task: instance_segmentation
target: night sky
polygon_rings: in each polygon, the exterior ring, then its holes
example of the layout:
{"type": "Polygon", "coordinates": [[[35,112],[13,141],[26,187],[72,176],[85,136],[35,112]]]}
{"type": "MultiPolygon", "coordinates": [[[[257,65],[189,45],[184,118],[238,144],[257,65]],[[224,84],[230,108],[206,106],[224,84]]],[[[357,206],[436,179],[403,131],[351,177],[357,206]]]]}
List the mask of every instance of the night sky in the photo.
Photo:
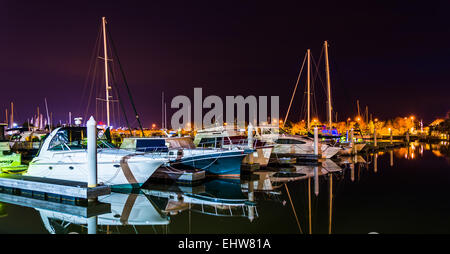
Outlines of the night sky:
{"type": "MultiPolygon", "coordinates": [[[[20,124],[33,115],[38,105],[45,114],[44,97],[48,100],[49,111],[53,112],[54,122],[67,119],[69,110],[75,115],[84,116],[88,99],[83,91],[102,16],[106,18],[138,110],[145,127],[161,122],[161,91],[165,92],[167,101],[178,95],[185,95],[193,99],[193,87],[203,87],[203,96],[218,95],[224,98],[228,95],[280,95],[280,116],[285,114],[306,49],[310,48],[314,58],[318,60],[324,40],[329,42],[330,65],[334,107],[341,121],[356,115],[356,100],[359,99],[362,111],[366,105],[374,116],[383,119],[413,114],[427,123],[449,112],[450,76],[450,23],[448,15],[450,3],[423,1],[390,1],[385,3],[327,2],[321,1],[316,4],[273,1],[167,1],[165,5],[154,1],[51,1],[2,1],[0,7],[0,121],[4,121],[5,109],[14,101],[15,118],[20,124]]],[[[298,121],[305,84],[302,80],[289,119],[298,121]]],[[[317,104],[321,120],[325,120],[325,92],[321,84],[316,83],[317,104]]],[[[129,118],[133,119],[130,103],[125,101],[129,118]]],[[[322,62],[320,69],[323,81],[325,77],[322,62]]],[[[168,121],[173,110],[168,112],[168,121]]],[[[137,122],[131,121],[135,128],[137,122]]]]}

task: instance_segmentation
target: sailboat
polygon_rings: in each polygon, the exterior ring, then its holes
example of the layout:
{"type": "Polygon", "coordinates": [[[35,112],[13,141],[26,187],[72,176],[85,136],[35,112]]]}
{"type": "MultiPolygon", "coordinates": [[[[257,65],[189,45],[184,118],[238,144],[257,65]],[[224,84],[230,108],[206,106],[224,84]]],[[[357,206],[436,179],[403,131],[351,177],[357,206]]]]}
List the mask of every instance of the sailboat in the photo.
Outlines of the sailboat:
{"type": "MultiPolygon", "coordinates": [[[[309,155],[314,153],[314,146],[313,135],[310,133],[312,128],[311,117],[311,53],[309,48],[307,50],[297,81],[285,119],[283,123],[283,127],[287,119],[300,78],[305,62],[307,61],[307,84],[306,88],[307,100],[307,111],[306,125],[307,135],[294,135],[283,133],[283,129],[269,126],[262,126],[261,134],[263,138],[271,140],[276,144],[272,153],[277,157],[282,156],[295,154],[297,156],[309,155]]],[[[319,142],[319,152],[322,158],[326,158],[328,159],[336,155],[343,148],[337,147],[325,142],[319,142]]],[[[327,66],[328,101],[329,131],[332,127],[331,112],[331,94],[329,72],[328,63],[327,42],[325,41],[326,66],[327,66]]],[[[328,132],[323,132],[318,135],[320,139],[327,137],[329,138],[328,132]]],[[[331,137],[339,137],[339,135],[334,135],[331,131],[331,137]]]]}
{"type": "MultiPolygon", "coordinates": [[[[328,54],[328,42],[324,40],[324,44],[323,46],[325,54],[325,64],[327,87],[327,126],[318,130],[320,131],[318,135],[319,139],[324,139],[330,141],[330,140],[334,140],[340,138],[342,135],[338,133],[337,129],[333,129],[332,120],[332,108],[331,91],[331,87],[330,72],[328,54]]],[[[308,136],[313,137],[314,134],[310,131],[309,130],[308,135],[308,136]]]]}

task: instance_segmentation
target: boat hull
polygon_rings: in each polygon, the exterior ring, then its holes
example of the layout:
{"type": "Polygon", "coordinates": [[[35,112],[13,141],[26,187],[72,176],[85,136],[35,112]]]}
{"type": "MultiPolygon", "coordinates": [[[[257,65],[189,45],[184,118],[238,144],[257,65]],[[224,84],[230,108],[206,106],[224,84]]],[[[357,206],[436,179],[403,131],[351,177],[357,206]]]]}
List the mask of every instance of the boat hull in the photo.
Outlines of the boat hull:
{"type": "MultiPolygon", "coordinates": [[[[283,155],[287,154],[300,155],[310,154],[314,154],[314,150],[313,146],[309,145],[287,144],[277,144],[274,148],[272,153],[276,155],[279,154],[283,154],[283,155]]],[[[325,145],[321,144],[323,145],[319,145],[322,157],[322,158],[326,158],[328,159],[336,155],[342,148],[325,145]]]]}
{"type": "MultiPolygon", "coordinates": [[[[166,160],[159,158],[149,158],[142,155],[132,154],[121,156],[106,156],[100,152],[98,155],[97,168],[97,173],[98,183],[112,186],[114,188],[140,188],[147,180],[166,160]]],[[[87,182],[88,176],[87,158],[86,153],[81,152],[76,154],[72,153],[71,156],[64,156],[64,153],[58,154],[51,159],[37,158],[31,162],[29,167],[25,175],[32,176],[73,181],[87,182]]]]}
{"type": "Polygon", "coordinates": [[[240,177],[241,165],[243,158],[248,154],[241,150],[236,151],[225,151],[218,153],[202,154],[186,157],[176,160],[170,162],[170,166],[177,168],[184,169],[198,169],[205,170],[206,174],[215,176],[224,177],[240,177]]]}

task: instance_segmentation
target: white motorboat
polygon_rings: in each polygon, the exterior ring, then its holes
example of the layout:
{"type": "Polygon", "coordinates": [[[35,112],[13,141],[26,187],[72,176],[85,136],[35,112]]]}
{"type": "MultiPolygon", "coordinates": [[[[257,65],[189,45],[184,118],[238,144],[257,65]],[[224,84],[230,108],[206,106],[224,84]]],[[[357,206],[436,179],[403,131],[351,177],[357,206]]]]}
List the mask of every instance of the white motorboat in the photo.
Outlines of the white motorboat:
{"type": "MultiPolygon", "coordinates": [[[[311,138],[302,136],[292,135],[288,135],[282,134],[274,141],[276,144],[274,148],[272,153],[276,155],[291,154],[303,155],[310,154],[314,154],[314,142],[311,138]]],[[[328,159],[332,157],[342,150],[343,148],[331,146],[320,142],[318,143],[319,153],[322,158],[328,159]]]]}
{"type": "MultiPolygon", "coordinates": [[[[284,133],[280,133],[281,129],[271,126],[260,126],[258,135],[259,135],[263,141],[275,143],[272,153],[275,157],[284,156],[294,155],[299,156],[306,155],[310,155],[314,154],[314,141],[311,137],[296,135],[292,135],[284,133]]],[[[319,155],[323,158],[329,159],[337,154],[343,148],[331,146],[319,141],[318,144],[318,149],[319,155]]]]}
{"type": "Polygon", "coordinates": [[[194,144],[199,147],[207,146],[219,147],[227,149],[236,148],[247,149],[253,149],[254,151],[247,154],[242,161],[242,163],[247,164],[257,163],[262,166],[267,166],[273,149],[273,144],[268,144],[257,137],[249,139],[249,134],[245,135],[245,130],[237,130],[228,126],[215,126],[208,128],[198,130],[194,140],[194,144]]]}
{"type": "MultiPolygon", "coordinates": [[[[54,130],[44,141],[36,157],[31,161],[28,169],[25,175],[32,176],[74,181],[87,182],[88,175],[87,158],[86,127],[61,127],[54,130]]],[[[134,188],[142,186],[151,175],[164,163],[168,161],[167,153],[146,153],[126,150],[115,148],[113,145],[102,139],[98,139],[97,158],[97,172],[98,182],[117,188],[134,188]]]]}

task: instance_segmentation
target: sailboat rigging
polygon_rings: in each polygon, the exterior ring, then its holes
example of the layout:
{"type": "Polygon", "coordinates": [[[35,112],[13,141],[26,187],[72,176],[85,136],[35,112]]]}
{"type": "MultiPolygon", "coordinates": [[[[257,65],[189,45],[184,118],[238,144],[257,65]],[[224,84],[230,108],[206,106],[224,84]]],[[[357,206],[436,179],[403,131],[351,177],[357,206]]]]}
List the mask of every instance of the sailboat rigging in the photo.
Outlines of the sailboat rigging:
{"type": "MultiPolygon", "coordinates": [[[[310,135],[311,127],[317,126],[318,122],[317,113],[317,109],[314,88],[314,84],[318,78],[322,85],[325,84],[319,74],[319,67],[312,56],[310,48],[309,50],[308,48],[294,89],[285,119],[283,123],[283,128],[286,123],[290,111],[292,106],[293,99],[295,95],[300,78],[304,63],[307,62],[307,70],[305,92],[305,96],[301,112],[306,114],[300,118],[305,120],[305,134],[310,135]],[[311,64],[314,64],[315,69],[311,70],[311,64]]],[[[333,110],[332,103],[330,69],[328,55],[328,49],[329,45],[327,41],[324,41],[323,48],[319,58],[319,64],[324,52],[325,63],[326,85],[324,88],[327,96],[326,103],[327,120],[326,129],[321,130],[324,132],[318,136],[323,137],[337,138],[341,135],[336,135],[335,131],[333,131],[333,110]]]]}
{"type": "MultiPolygon", "coordinates": [[[[142,133],[143,133],[143,127],[136,109],[126,77],[125,72],[120,61],[114,42],[111,35],[110,29],[106,29],[107,21],[105,17],[102,17],[99,36],[97,40],[95,49],[97,57],[90,61],[95,61],[92,73],[91,71],[92,63],[88,74],[92,74],[91,90],[88,101],[90,101],[95,86],[94,84],[96,80],[102,83],[104,82],[104,94],[105,98],[101,98],[102,96],[95,98],[96,103],[95,107],[96,117],[98,119],[104,119],[106,127],[119,126],[120,115],[119,112],[119,107],[131,135],[132,133],[130,123],[128,120],[123,99],[123,97],[119,91],[118,80],[115,76],[114,66],[118,67],[120,72],[121,80],[125,86],[126,91],[135,115],[136,120],[142,133]],[[103,78],[99,78],[97,74],[97,59],[103,60],[104,69],[103,78]],[[103,102],[100,108],[101,114],[99,116],[97,101],[103,102]],[[100,56],[100,47],[103,47],[103,56],[100,56]],[[106,109],[106,117],[103,116],[104,108],[106,109]],[[113,99],[113,94],[114,94],[117,99],[113,99]],[[113,118],[116,118],[115,122],[113,118]]],[[[88,102],[85,115],[86,120],[89,111],[90,103],[88,102]]]]}

